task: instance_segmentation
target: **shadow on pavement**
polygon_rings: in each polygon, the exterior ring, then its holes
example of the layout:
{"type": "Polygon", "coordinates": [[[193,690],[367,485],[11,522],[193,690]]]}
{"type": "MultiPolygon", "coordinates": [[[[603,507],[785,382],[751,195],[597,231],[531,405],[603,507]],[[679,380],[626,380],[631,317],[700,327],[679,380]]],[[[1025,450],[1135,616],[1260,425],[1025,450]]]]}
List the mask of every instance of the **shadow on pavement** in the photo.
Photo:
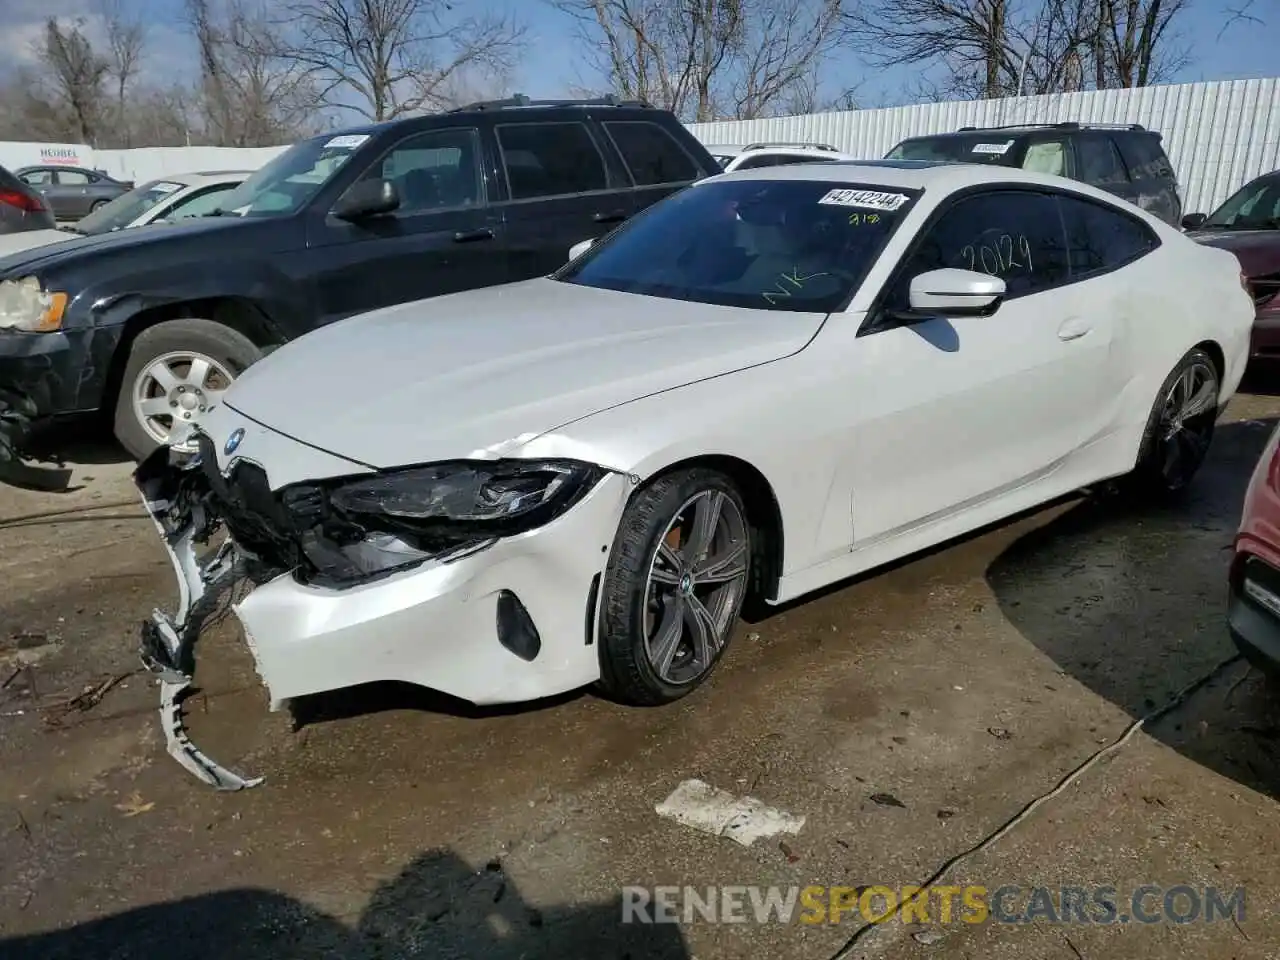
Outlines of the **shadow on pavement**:
{"type": "Polygon", "coordinates": [[[289,957],[352,960],[597,960],[688,960],[690,955],[678,926],[671,924],[622,924],[621,902],[536,909],[525,903],[497,861],[477,873],[450,852],[432,852],[418,857],[397,878],[378,889],[359,918],[350,924],[281,894],[250,888],[235,889],[131,910],[55,932],[0,940],[0,955],[9,960],[147,960],[179,956],[187,960],[278,960],[289,957]]]}
{"type": "MultiPolygon", "coordinates": [[[[1248,481],[1276,420],[1220,423],[1209,456],[1184,500],[1172,505],[1134,507],[1114,498],[1091,498],[1018,540],[990,565],[986,576],[1006,619],[1065,672],[1136,718],[1144,716],[1236,652],[1226,628],[1226,578],[1248,481]]],[[[1191,759],[1253,789],[1280,798],[1280,746],[1262,679],[1238,665],[1146,731],[1191,759]]]]}

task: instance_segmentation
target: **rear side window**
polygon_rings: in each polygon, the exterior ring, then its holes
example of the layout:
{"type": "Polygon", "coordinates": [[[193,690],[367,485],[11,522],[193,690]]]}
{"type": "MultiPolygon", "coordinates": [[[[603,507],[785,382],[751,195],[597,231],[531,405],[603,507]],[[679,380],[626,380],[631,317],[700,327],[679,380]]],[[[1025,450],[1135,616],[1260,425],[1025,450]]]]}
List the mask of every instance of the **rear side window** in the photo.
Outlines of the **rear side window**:
{"type": "Polygon", "coordinates": [[[585,125],[577,122],[499,124],[496,131],[512,199],[517,200],[576,194],[607,189],[607,178],[603,158],[585,125]]]}
{"type": "Polygon", "coordinates": [[[1059,200],[1066,230],[1068,255],[1072,277],[1078,279],[1085,275],[1110,270],[1134,260],[1155,248],[1157,241],[1146,225],[1119,211],[1082,199],[1063,195],[1059,200]]]}
{"type": "Polygon", "coordinates": [[[1173,173],[1171,165],[1160,143],[1153,135],[1144,133],[1134,133],[1117,136],[1116,141],[1133,179],[1153,179],[1170,177],[1173,173]]]}
{"type": "Polygon", "coordinates": [[[57,181],[59,185],[80,186],[88,185],[91,181],[90,175],[82,171],[70,170],[60,170],[57,174],[57,181]]]}
{"type": "Polygon", "coordinates": [[[1080,179],[1091,184],[1100,185],[1111,185],[1127,182],[1128,175],[1118,150],[1110,137],[1098,135],[1086,135],[1077,140],[1076,149],[1080,164],[1080,179]]]}
{"type": "Polygon", "coordinates": [[[636,186],[689,182],[699,178],[701,172],[690,156],[670,133],[657,124],[645,121],[616,121],[603,123],[604,128],[618,148],[636,186]]]}

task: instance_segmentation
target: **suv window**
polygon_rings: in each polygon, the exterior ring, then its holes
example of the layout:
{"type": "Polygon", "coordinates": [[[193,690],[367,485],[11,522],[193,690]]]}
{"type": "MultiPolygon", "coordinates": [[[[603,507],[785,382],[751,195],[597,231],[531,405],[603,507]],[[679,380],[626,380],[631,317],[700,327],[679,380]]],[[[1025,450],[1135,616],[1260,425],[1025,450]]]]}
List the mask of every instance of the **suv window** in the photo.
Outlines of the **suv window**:
{"type": "Polygon", "coordinates": [[[745,160],[734,169],[743,170],[768,166],[831,162],[835,158],[823,156],[808,156],[792,154],[763,154],[745,160]]]}
{"type": "Polygon", "coordinates": [[[1104,135],[1086,135],[1077,139],[1076,144],[1077,155],[1080,161],[1080,177],[1083,181],[1097,185],[1107,185],[1127,182],[1128,178],[1122,159],[1112,139],[1104,135]]]}
{"type": "Polygon", "coordinates": [[[1066,143],[1061,140],[1048,141],[1034,142],[1029,145],[1021,165],[1024,170],[1067,177],[1066,154],[1066,143]]]}
{"type": "Polygon", "coordinates": [[[584,123],[576,122],[505,124],[495,127],[512,198],[516,200],[567,195],[607,189],[607,178],[603,158],[584,123]]]}
{"type": "Polygon", "coordinates": [[[1116,136],[1115,140],[1133,179],[1154,179],[1172,176],[1172,167],[1160,143],[1155,136],[1145,133],[1128,133],[1116,136]]]}
{"type": "Polygon", "coordinates": [[[383,178],[394,183],[402,200],[396,213],[407,214],[477,205],[482,202],[482,185],[478,135],[474,129],[455,128],[428,132],[410,137],[398,144],[367,170],[360,180],[383,178]]]}
{"type": "Polygon", "coordinates": [[[1082,274],[1089,274],[1113,269],[1131,261],[1155,248],[1157,241],[1147,226],[1121,212],[1084,199],[1065,195],[1060,198],[1061,208],[1066,230],[1070,268],[1074,280],[1082,274]]]}
{"type": "Polygon", "coordinates": [[[618,149],[634,181],[637,186],[688,182],[699,178],[701,171],[683,148],[670,133],[657,124],[645,121],[615,121],[603,123],[604,127],[618,149]]]}
{"type": "Polygon", "coordinates": [[[999,191],[969,196],[957,202],[929,229],[900,269],[886,305],[893,310],[906,310],[909,305],[909,285],[912,278],[930,270],[948,268],[972,270],[1003,278],[1010,297],[1030,294],[1060,284],[1067,279],[1065,241],[1055,200],[1051,195],[1024,191],[999,191]]]}

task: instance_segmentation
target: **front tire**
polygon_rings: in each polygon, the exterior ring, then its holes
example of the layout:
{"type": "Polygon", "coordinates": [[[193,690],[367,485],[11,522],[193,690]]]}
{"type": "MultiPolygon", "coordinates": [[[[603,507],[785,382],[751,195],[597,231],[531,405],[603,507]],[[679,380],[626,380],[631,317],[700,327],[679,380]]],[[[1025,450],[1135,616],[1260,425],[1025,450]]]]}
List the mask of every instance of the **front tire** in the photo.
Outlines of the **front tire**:
{"type": "Polygon", "coordinates": [[[706,681],[726,650],[749,587],[752,557],[751,530],[744,501],[733,480],[714,470],[688,468],[662,476],[638,492],[623,515],[607,568],[602,589],[600,634],[601,686],[612,699],[639,706],[665,704],[685,696],[706,681]]]}
{"type": "Polygon", "coordinates": [[[169,443],[172,431],[179,423],[198,423],[209,410],[220,402],[222,394],[235,378],[263,355],[251,341],[237,331],[216,322],[195,318],[166,321],[144,330],[133,343],[117,397],[114,416],[114,434],[131,456],[140,461],[159,446],[169,443]]]}
{"type": "Polygon", "coordinates": [[[1136,467],[1124,483],[1129,493],[1149,498],[1166,498],[1183,493],[1203,463],[1215,430],[1221,385],[1218,370],[1212,358],[1202,349],[1194,348],[1181,359],[1163,383],[1154,402],[1141,443],[1136,467]]]}

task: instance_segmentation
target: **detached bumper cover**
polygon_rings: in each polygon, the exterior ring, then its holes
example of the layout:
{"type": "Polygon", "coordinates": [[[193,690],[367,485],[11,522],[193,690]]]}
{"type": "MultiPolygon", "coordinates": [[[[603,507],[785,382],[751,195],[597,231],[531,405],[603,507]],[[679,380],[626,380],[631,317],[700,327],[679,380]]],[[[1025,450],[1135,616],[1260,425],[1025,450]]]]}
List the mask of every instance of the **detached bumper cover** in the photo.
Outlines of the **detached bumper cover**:
{"type": "Polygon", "coordinates": [[[575,505],[546,525],[366,583],[343,587],[301,582],[290,569],[266,561],[230,537],[204,561],[196,554],[224,525],[224,504],[214,492],[207,465],[170,463],[165,450],[139,465],[135,478],[144,502],[170,554],[178,582],[178,607],[172,616],[157,610],[142,628],[142,659],[161,678],[163,723],[169,752],[194,775],[218,789],[235,790],[258,784],[219,765],[193,746],[183,730],[179,702],[195,671],[194,647],[203,624],[226,604],[236,613],[274,710],[293,698],[386,679],[414,683],[477,704],[521,702],[551,696],[590,684],[600,678],[593,619],[598,583],[632,485],[631,478],[609,473],[575,505]],[[241,600],[228,603],[245,585],[251,589],[241,600]]]}

